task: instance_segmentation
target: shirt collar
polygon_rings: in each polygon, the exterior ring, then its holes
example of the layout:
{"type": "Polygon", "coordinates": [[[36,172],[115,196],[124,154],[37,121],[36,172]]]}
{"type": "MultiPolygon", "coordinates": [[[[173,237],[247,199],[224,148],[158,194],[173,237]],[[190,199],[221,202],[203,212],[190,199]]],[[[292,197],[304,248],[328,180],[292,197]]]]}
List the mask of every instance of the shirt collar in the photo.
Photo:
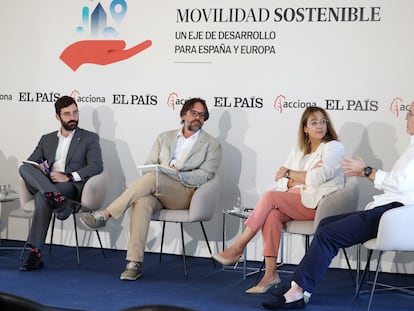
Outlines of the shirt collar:
{"type": "Polygon", "coordinates": [[[57,136],[59,139],[62,138],[69,138],[73,137],[74,134],[76,130],[76,127],[71,133],[71,134],[66,137],[61,134],[61,128],[59,128],[57,132],[57,136]]]}
{"type": "Polygon", "coordinates": [[[187,138],[184,137],[182,129],[180,129],[177,134],[177,138],[189,139],[191,138],[195,140],[197,140],[200,134],[201,130],[201,129],[194,133],[194,134],[187,138]]]}

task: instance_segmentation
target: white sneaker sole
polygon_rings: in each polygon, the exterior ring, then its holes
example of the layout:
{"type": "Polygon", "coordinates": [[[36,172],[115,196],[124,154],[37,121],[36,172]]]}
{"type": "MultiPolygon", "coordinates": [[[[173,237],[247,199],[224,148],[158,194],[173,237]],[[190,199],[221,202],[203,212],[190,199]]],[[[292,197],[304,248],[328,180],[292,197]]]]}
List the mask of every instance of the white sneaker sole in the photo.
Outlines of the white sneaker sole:
{"type": "Polygon", "coordinates": [[[134,281],[141,277],[142,274],[140,274],[135,277],[122,276],[121,274],[120,279],[121,280],[134,281]]]}

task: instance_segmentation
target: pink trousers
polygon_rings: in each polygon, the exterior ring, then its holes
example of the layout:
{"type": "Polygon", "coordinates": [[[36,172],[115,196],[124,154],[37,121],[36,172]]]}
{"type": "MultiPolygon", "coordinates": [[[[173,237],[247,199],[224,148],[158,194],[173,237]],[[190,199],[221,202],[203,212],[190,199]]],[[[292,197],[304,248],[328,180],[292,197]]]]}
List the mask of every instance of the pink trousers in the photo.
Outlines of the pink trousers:
{"type": "Polygon", "coordinates": [[[315,216],[316,210],[304,206],[301,201],[301,196],[298,188],[295,188],[286,192],[274,191],[269,191],[265,193],[255,207],[252,213],[248,218],[245,223],[245,225],[256,233],[260,229],[262,230],[263,250],[263,256],[268,257],[277,257],[284,223],[290,220],[313,220],[315,216]]]}

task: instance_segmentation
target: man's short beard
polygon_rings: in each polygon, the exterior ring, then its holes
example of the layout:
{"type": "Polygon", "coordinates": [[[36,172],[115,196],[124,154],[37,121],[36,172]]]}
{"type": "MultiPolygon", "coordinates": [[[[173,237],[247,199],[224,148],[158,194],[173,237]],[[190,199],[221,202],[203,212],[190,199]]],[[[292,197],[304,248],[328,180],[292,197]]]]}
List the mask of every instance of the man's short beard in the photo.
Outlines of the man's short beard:
{"type": "Polygon", "coordinates": [[[199,126],[193,126],[190,122],[187,126],[187,128],[189,131],[196,132],[202,128],[202,127],[201,123],[199,126]]]}
{"type": "Polygon", "coordinates": [[[74,120],[72,120],[68,122],[67,123],[62,121],[61,122],[62,127],[66,130],[69,131],[71,131],[75,129],[78,125],[78,120],[77,122],[76,120],[74,125],[70,125],[68,124],[74,120]]]}

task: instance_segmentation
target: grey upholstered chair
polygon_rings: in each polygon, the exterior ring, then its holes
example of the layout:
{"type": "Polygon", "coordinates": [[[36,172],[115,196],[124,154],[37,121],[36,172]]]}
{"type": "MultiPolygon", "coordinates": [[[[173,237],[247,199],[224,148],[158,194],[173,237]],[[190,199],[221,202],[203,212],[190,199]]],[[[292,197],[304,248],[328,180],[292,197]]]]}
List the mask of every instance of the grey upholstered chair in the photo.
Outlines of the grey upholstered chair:
{"type": "MultiPolygon", "coordinates": [[[[154,221],[162,221],[163,223],[161,242],[160,259],[160,263],[162,258],[165,227],[166,222],[174,222],[180,224],[182,245],[182,252],[184,267],[184,273],[187,275],[185,246],[183,228],[183,223],[188,223],[199,222],[210,254],[212,254],[211,248],[204,228],[203,221],[208,221],[213,217],[217,204],[219,195],[220,185],[219,177],[216,175],[214,178],[201,185],[194,193],[188,210],[171,210],[165,209],[153,214],[152,219],[154,221]]],[[[215,265],[214,259],[212,260],[214,267],[215,265]]]]}
{"type": "Polygon", "coordinates": [[[414,294],[413,290],[414,286],[406,287],[399,287],[377,282],[379,272],[381,268],[381,262],[382,256],[386,251],[401,252],[414,252],[414,232],[413,228],[414,224],[414,205],[410,205],[408,206],[403,206],[389,210],[381,217],[378,229],[377,237],[361,244],[368,249],[368,257],[364,273],[361,279],[356,296],[357,299],[361,291],[361,287],[369,270],[369,266],[373,252],[378,251],[379,253],[374,280],[370,292],[370,297],[367,310],[369,311],[371,307],[373,298],[377,285],[381,286],[383,290],[395,290],[412,295],[414,294]]]}
{"type": "MultiPolygon", "coordinates": [[[[285,223],[284,229],[286,233],[295,234],[300,234],[305,236],[305,251],[309,250],[310,238],[315,233],[320,221],[326,217],[352,212],[357,210],[358,206],[359,191],[356,177],[347,177],[345,181],[344,187],[328,195],[321,199],[317,207],[314,220],[292,220],[285,223]]],[[[349,270],[351,271],[351,266],[345,248],[343,251],[349,270]]],[[[352,280],[355,282],[353,275],[351,273],[352,280]]]]}
{"type": "Polygon", "coordinates": [[[293,220],[286,222],[284,228],[286,233],[305,235],[306,241],[306,250],[308,249],[310,241],[310,237],[314,234],[321,220],[326,217],[352,212],[357,210],[358,204],[359,191],[358,190],[356,177],[348,177],[346,179],[344,187],[328,195],[321,199],[317,207],[314,220],[293,220]]]}
{"type": "MultiPolygon", "coordinates": [[[[105,169],[103,172],[88,179],[84,186],[81,197],[81,203],[82,207],[79,212],[90,212],[101,209],[104,200],[108,182],[108,177],[105,169]]],[[[24,182],[21,178],[20,185],[20,200],[21,208],[27,211],[34,211],[34,197],[28,191],[24,182]]],[[[73,213],[73,219],[76,243],[77,261],[79,265],[80,259],[78,243],[78,239],[76,215],[73,213]]],[[[54,227],[56,218],[53,214],[52,222],[51,235],[49,248],[50,252],[52,247],[54,227]]],[[[95,229],[103,256],[105,257],[100,236],[98,230],[95,229]]],[[[25,246],[23,249],[21,255],[21,259],[26,248],[27,240],[25,246]]]]}

